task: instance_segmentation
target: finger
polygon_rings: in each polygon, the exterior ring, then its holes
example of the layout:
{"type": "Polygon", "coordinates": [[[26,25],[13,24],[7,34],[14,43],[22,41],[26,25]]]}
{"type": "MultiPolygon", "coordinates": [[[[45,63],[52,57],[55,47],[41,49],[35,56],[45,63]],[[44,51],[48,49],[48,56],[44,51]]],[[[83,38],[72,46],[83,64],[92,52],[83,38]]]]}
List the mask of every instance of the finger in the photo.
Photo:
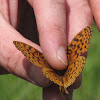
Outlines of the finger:
{"type": "Polygon", "coordinates": [[[36,84],[40,86],[45,86],[51,83],[50,82],[42,73],[41,68],[39,68],[30,63],[23,55],[20,51],[19,52],[15,46],[14,47],[13,41],[21,41],[33,46],[39,50],[41,51],[40,47],[37,45],[26,39],[22,36],[14,29],[8,24],[1,14],[0,15],[0,66],[3,66],[5,69],[14,74],[31,82],[36,84]]]}
{"type": "Polygon", "coordinates": [[[54,68],[60,70],[66,68],[67,62],[66,50],[67,46],[66,28],[66,15],[65,4],[65,0],[35,0],[31,1],[33,0],[28,0],[29,2],[33,7],[35,14],[38,28],[39,34],[40,43],[42,50],[44,56],[49,64],[54,68]]]}
{"type": "Polygon", "coordinates": [[[100,32],[100,1],[98,0],[88,0],[90,4],[94,18],[96,23],[99,30],[100,32]]]}
{"type": "Polygon", "coordinates": [[[8,18],[9,15],[9,11],[8,13],[9,9],[8,11],[9,6],[8,8],[8,2],[5,0],[0,0],[0,12],[3,16],[8,23],[9,21],[9,16],[8,18]]]}
{"type": "Polygon", "coordinates": [[[68,21],[70,22],[66,24],[69,24],[67,25],[67,29],[69,29],[68,36],[68,42],[69,44],[76,35],[77,34],[84,28],[88,26],[93,24],[93,18],[91,10],[87,1],[88,0],[78,0],[74,2],[72,1],[74,0],[67,0],[66,5],[67,5],[67,9],[71,8],[70,9],[70,12],[66,15],[70,15],[69,16],[67,19],[67,21],[68,21]]]}
{"type": "Polygon", "coordinates": [[[15,29],[17,25],[18,13],[18,0],[12,0],[14,1],[10,0],[9,1],[5,0],[0,0],[0,12],[6,20],[8,22],[9,22],[15,29]],[[12,8],[13,8],[13,9],[12,10],[12,8]]]}
{"type": "Polygon", "coordinates": [[[43,100],[56,100],[54,99],[59,100],[72,100],[73,89],[69,89],[68,92],[69,90],[69,95],[65,93],[63,94],[59,89],[57,85],[53,84],[48,87],[44,88],[43,89],[43,100]]]}
{"type": "Polygon", "coordinates": [[[70,88],[75,89],[79,88],[81,86],[82,78],[82,72],[76,79],[74,83],[70,86],[70,88]]]}
{"type": "Polygon", "coordinates": [[[61,95],[59,90],[57,86],[55,87],[51,85],[51,86],[44,88],[43,89],[43,100],[54,100],[55,97],[57,100],[63,100],[63,99],[62,95],[61,95]]]}
{"type": "Polygon", "coordinates": [[[9,0],[9,17],[10,23],[15,29],[17,27],[18,15],[18,0],[9,0]],[[12,10],[12,8],[13,8],[13,9],[12,10]]]}

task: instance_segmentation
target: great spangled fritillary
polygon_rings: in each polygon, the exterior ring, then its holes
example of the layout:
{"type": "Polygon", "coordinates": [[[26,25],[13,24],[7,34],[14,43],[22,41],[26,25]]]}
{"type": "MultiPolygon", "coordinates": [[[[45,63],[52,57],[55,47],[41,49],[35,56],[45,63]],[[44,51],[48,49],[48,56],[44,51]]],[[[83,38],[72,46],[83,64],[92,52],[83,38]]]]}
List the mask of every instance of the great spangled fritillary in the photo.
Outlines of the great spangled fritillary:
{"type": "Polygon", "coordinates": [[[42,67],[43,74],[49,79],[56,84],[58,84],[60,89],[64,89],[67,94],[68,92],[66,88],[75,82],[76,78],[77,77],[78,77],[80,73],[81,73],[86,61],[86,58],[83,56],[81,55],[86,52],[87,52],[90,44],[90,41],[92,33],[92,28],[91,26],[87,26],[87,27],[83,29],[83,30],[78,33],[68,46],[67,54],[68,60],[68,64],[66,72],[65,71],[64,75],[59,75],[53,70],[55,69],[52,69],[43,56],[41,52],[38,51],[38,50],[31,46],[27,44],[21,42],[15,41],[13,42],[15,46],[16,46],[18,50],[20,50],[29,61],[35,65],[40,66],[38,67],[42,67]]]}

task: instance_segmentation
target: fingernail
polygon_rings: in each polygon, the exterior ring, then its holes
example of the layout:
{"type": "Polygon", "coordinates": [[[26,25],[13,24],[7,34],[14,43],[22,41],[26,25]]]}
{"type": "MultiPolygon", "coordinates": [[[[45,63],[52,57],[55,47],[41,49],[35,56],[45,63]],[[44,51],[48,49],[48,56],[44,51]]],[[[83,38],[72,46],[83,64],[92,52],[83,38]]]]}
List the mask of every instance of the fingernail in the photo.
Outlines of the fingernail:
{"type": "Polygon", "coordinates": [[[67,57],[66,50],[64,47],[60,47],[57,52],[57,55],[59,60],[62,61],[63,64],[68,65],[67,61],[67,57]]]}

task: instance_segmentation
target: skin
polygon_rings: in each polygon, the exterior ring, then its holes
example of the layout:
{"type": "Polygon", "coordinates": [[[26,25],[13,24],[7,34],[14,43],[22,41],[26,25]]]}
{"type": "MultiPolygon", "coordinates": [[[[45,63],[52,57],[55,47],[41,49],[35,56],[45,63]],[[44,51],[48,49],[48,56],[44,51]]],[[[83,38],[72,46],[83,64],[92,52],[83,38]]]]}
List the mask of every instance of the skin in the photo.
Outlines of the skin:
{"type": "Polygon", "coordinates": [[[37,37],[35,29],[35,24],[30,24],[34,21],[34,17],[29,18],[24,15],[23,16],[23,11],[28,17],[28,14],[34,16],[30,13],[33,13],[32,9],[28,9],[28,7],[30,8],[25,0],[19,0],[19,4],[17,0],[0,0],[0,68],[0,73],[3,74],[11,73],[28,81],[39,86],[45,87],[43,89],[43,99],[45,100],[49,100],[48,97],[51,100],[57,99],[58,100],[70,100],[72,99],[73,89],[77,88],[80,86],[81,82],[81,75],[77,78],[74,84],[68,88],[70,95],[65,94],[65,96],[64,94],[62,99],[62,97],[57,87],[58,86],[53,85],[42,73],[41,68],[35,66],[28,61],[23,55],[23,54],[16,49],[13,43],[13,41],[21,41],[30,45],[31,45],[36,48],[43,53],[43,54],[45,58],[52,67],[59,70],[66,68],[67,60],[64,49],[60,49],[60,50],[59,54],[58,51],[60,47],[64,47],[66,49],[67,46],[71,41],[77,33],[85,27],[93,24],[93,15],[97,25],[99,30],[100,30],[100,12],[99,14],[100,8],[100,1],[98,0],[75,0],[77,1],[69,0],[27,0],[33,9],[35,14],[39,35],[40,46],[36,45],[38,44],[32,43],[34,42],[38,43],[35,37],[37,37]],[[22,34],[33,41],[33,42],[23,37],[21,34],[22,34]],[[28,25],[23,23],[27,21],[28,25]],[[61,59],[59,59],[58,55],[60,55],[61,59]],[[19,6],[19,12],[18,9],[18,4],[19,6]],[[20,19],[22,19],[22,23],[21,21],[20,19]]]}

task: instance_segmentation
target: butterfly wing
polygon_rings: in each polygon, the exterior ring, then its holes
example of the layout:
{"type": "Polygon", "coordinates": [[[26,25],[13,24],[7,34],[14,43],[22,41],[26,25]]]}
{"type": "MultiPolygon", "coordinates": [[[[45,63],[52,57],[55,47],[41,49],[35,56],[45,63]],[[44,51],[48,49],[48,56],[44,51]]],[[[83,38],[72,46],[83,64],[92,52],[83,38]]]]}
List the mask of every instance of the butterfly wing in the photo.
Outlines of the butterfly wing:
{"type": "Polygon", "coordinates": [[[52,68],[51,69],[49,65],[46,61],[43,56],[41,52],[40,52],[34,48],[33,47],[21,42],[15,41],[13,42],[17,48],[17,49],[21,51],[29,61],[35,65],[40,66],[38,67],[42,67],[43,74],[52,81],[60,86],[63,86],[63,83],[66,88],[72,84],[75,80],[78,75],[79,77],[79,75],[83,68],[85,64],[85,59],[86,61],[85,57],[81,56],[80,55],[88,50],[90,44],[90,40],[92,32],[92,30],[91,26],[89,26],[85,28],[77,35],[76,36],[69,45],[68,48],[68,54],[67,52],[69,67],[68,65],[68,69],[64,75],[64,77],[62,76],[57,75],[52,68]]]}
{"type": "Polygon", "coordinates": [[[36,49],[29,45],[22,42],[16,41],[13,42],[17,49],[21,51],[28,60],[35,65],[39,67],[49,67],[49,65],[45,59],[42,53],[36,49]]]}
{"type": "Polygon", "coordinates": [[[47,68],[42,68],[43,74],[49,79],[56,84],[60,86],[63,86],[63,77],[56,74],[53,69],[49,68],[51,69],[47,68]]]}
{"type": "Polygon", "coordinates": [[[17,49],[21,51],[28,60],[35,65],[39,67],[42,67],[43,74],[49,79],[60,86],[63,86],[62,77],[61,77],[54,72],[52,68],[50,68],[49,64],[48,64],[43,55],[41,52],[29,45],[22,42],[16,41],[13,42],[17,49]]]}
{"type": "Polygon", "coordinates": [[[90,26],[88,26],[85,28],[77,34],[70,44],[68,46],[67,57],[68,55],[68,62],[69,64],[73,62],[74,62],[75,59],[79,57],[78,56],[82,55],[83,53],[87,52],[90,45],[90,41],[92,33],[92,27],[90,26]]]}
{"type": "Polygon", "coordinates": [[[67,70],[65,74],[64,75],[63,80],[64,84],[64,88],[65,86],[66,88],[72,84],[73,84],[73,81],[74,83],[76,79],[79,75],[81,73],[86,61],[86,58],[83,56],[79,56],[73,64],[69,65],[67,70]]]}
{"type": "Polygon", "coordinates": [[[87,52],[90,45],[90,41],[92,33],[92,27],[90,26],[87,27],[82,30],[82,31],[77,34],[70,44],[69,44],[67,53],[68,59],[68,61],[69,65],[67,70],[66,73],[65,73],[63,78],[64,86],[65,87],[67,88],[69,86],[76,80],[76,77],[78,77],[80,73],[81,73],[83,68],[85,64],[86,58],[84,56],[80,56],[84,53],[87,52]]]}

